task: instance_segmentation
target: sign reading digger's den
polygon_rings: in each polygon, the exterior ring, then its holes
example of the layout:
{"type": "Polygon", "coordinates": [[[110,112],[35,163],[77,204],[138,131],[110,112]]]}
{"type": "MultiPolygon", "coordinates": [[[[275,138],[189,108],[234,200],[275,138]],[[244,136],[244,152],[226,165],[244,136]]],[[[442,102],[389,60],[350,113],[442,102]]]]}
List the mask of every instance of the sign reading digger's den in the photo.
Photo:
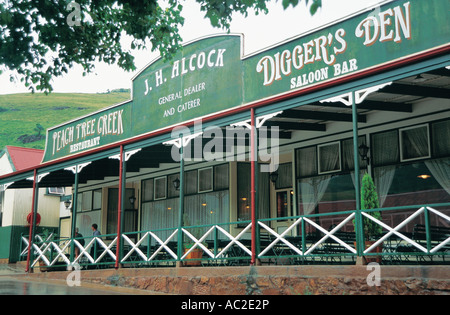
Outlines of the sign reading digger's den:
{"type": "Polygon", "coordinates": [[[175,126],[181,123],[227,111],[263,100],[269,100],[273,97],[293,93],[324,83],[387,65],[393,65],[400,61],[432,51],[448,51],[450,47],[450,1],[446,0],[399,0],[389,2],[378,8],[289,41],[257,54],[242,58],[242,38],[238,35],[218,35],[204,38],[184,46],[171,62],[165,62],[160,58],[153,62],[139,73],[132,81],[132,99],[128,101],[48,130],[44,162],[57,159],[175,126]]]}

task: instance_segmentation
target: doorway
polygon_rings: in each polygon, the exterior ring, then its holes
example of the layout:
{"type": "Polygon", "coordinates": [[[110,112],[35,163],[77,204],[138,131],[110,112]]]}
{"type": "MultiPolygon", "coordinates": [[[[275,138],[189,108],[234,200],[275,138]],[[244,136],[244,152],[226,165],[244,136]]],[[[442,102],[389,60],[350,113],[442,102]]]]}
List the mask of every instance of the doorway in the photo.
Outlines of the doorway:
{"type": "MultiPolygon", "coordinates": [[[[122,232],[132,232],[136,231],[137,227],[138,213],[137,209],[129,202],[130,197],[135,197],[135,188],[126,188],[125,193],[125,198],[123,204],[124,204],[122,232]]],[[[119,197],[119,188],[109,188],[108,191],[107,216],[107,234],[117,234],[118,203],[119,197]]]]}

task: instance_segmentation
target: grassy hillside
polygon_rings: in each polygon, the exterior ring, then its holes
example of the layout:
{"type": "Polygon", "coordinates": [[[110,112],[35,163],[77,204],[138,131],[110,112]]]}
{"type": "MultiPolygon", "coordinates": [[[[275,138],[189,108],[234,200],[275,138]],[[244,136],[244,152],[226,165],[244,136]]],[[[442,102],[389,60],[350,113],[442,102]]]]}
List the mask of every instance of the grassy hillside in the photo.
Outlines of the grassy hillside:
{"type": "Polygon", "coordinates": [[[44,149],[46,130],[51,127],[98,110],[130,99],[130,92],[112,92],[103,94],[78,94],[52,93],[48,95],[38,93],[32,94],[31,93],[19,94],[0,95],[0,150],[7,145],[44,149]]]}

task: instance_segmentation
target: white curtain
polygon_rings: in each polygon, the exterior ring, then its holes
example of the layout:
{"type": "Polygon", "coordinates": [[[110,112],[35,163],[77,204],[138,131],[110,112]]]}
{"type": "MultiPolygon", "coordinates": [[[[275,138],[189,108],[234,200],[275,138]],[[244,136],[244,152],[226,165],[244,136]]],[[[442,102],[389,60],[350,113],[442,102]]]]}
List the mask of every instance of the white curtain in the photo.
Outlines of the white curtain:
{"type": "Polygon", "coordinates": [[[397,133],[395,130],[377,134],[373,135],[373,142],[372,144],[373,148],[372,152],[373,156],[373,163],[376,165],[382,165],[393,164],[398,162],[399,151],[397,133]]]}
{"type": "MultiPolygon", "coordinates": [[[[397,131],[390,131],[382,133],[375,134],[373,138],[373,160],[375,165],[384,165],[398,162],[399,151],[397,135],[397,131]]],[[[380,208],[382,207],[386,199],[394,177],[396,166],[394,165],[387,165],[389,166],[377,167],[374,170],[374,180],[378,195],[380,208]]]]}
{"type": "Polygon", "coordinates": [[[423,126],[419,127],[402,131],[403,140],[403,146],[404,154],[403,158],[413,158],[424,157],[429,155],[428,137],[427,126],[423,126]]]}
{"type": "Polygon", "coordinates": [[[331,179],[331,175],[326,175],[326,176],[307,178],[299,180],[300,191],[301,197],[301,202],[303,207],[303,211],[305,215],[310,214],[315,208],[323,196],[326,190],[331,179]]]}
{"type": "Polygon", "coordinates": [[[436,180],[449,195],[450,193],[450,161],[449,157],[444,159],[430,160],[424,162],[430,171],[432,175],[436,180]]]}
{"type": "Polygon", "coordinates": [[[334,171],[339,169],[339,162],[340,164],[339,158],[340,154],[339,153],[339,144],[336,143],[328,145],[319,147],[320,157],[319,163],[320,165],[320,172],[334,171]]]}
{"type": "Polygon", "coordinates": [[[374,178],[379,200],[379,206],[382,207],[386,199],[394,177],[396,167],[394,166],[388,166],[384,167],[380,167],[375,169],[374,172],[374,178]]]}

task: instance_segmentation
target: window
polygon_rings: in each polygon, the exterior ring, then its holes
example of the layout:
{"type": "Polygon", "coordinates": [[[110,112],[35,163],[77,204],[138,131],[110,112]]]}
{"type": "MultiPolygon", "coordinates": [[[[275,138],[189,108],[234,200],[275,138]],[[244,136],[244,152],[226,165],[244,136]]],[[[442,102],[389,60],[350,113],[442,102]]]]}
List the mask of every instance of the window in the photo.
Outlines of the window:
{"type": "MultiPolygon", "coordinates": [[[[342,170],[345,171],[354,171],[354,157],[353,142],[353,138],[349,138],[349,139],[342,140],[341,144],[342,148],[342,170]]],[[[358,151],[359,160],[359,164],[360,168],[367,168],[368,162],[367,164],[367,160],[362,160],[362,159],[358,151]]],[[[358,139],[358,149],[362,144],[366,144],[366,136],[360,136],[358,139]]],[[[372,154],[368,154],[369,156],[372,154]]]]}
{"type": "Polygon", "coordinates": [[[278,177],[275,183],[275,189],[291,188],[292,186],[292,164],[290,163],[284,163],[279,165],[277,172],[278,173],[278,177]]]}
{"type": "Polygon", "coordinates": [[[430,157],[430,147],[428,125],[420,125],[422,126],[400,129],[401,161],[409,161],[424,158],[430,157]]]}
{"type": "Polygon", "coordinates": [[[433,154],[437,157],[443,157],[450,156],[450,118],[449,120],[439,121],[432,124],[432,134],[433,154]]]}
{"type": "Polygon", "coordinates": [[[319,145],[318,148],[319,174],[324,174],[332,172],[336,172],[341,170],[341,165],[340,160],[341,162],[340,151],[340,142],[335,142],[329,144],[319,145]]]}
{"type": "Polygon", "coordinates": [[[98,189],[93,191],[93,203],[92,210],[100,210],[102,207],[102,189],[98,189]]]}
{"type": "Polygon", "coordinates": [[[154,181],[154,199],[157,200],[166,198],[167,186],[166,179],[167,179],[164,175],[164,177],[155,178],[154,181]]]}
{"type": "Polygon", "coordinates": [[[311,147],[303,148],[297,150],[296,154],[297,170],[297,177],[305,177],[317,175],[317,154],[316,145],[311,147]]]}
{"type": "Polygon", "coordinates": [[[178,177],[179,180],[179,174],[171,174],[173,175],[168,175],[167,197],[170,198],[174,197],[178,197],[180,192],[180,188],[176,189],[173,183],[178,177]]]}
{"type": "Polygon", "coordinates": [[[229,169],[228,164],[223,164],[214,167],[214,188],[215,190],[219,190],[228,189],[229,185],[229,169]]]}
{"type": "Polygon", "coordinates": [[[373,175],[379,198],[380,206],[387,207],[411,204],[440,203],[449,201],[448,188],[448,158],[450,154],[450,119],[430,123],[379,133],[372,135],[373,171],[373,175]]]}
{"type": "Polygon", "coordinates": [[[189,171],[185,172],[184,176],[185,182],[185,192],[187,195],[196,194],[198,190],[198,174],[197,170],[191,170],[193,171],[189,171]]]}
{"type": "Polygon", "coordinates": [[[210,168],[206,168],[198,170],[198,192],[205,192],[212,191],[213,189],[213,167],[208,167],[210,168]]]}
{"type": "MultiPolygon", "coordinates": [[[[237,217],[239,221],[251,220],[251,167],[250,163],[241,162],[237,164],[237,184],[238,210],[237,217]]],[[[258,181],[257,186],[259,199],[258,197],[259,218],[264,219],[270,216],[269,210],[270,208],[270,180],[268,172],[261,172],[261,164],[260,166],[260,171],[258,175],[258,181]]]]}
{"type": "Polygon", "coordinates": [[[49,187],[47,193],[50,195],[55,195],[59,196],[64,195],[65,190],[64,189],[63,187],[49,187]]]}
{"type": "Polygon", "coordinates": [[[102,207],[102,189],[98,189],[96,190],[91,191],[87,191],[80,193],[78,193],[77,206],[77,212],[85,211],[100,210],[102,207]]]}
{"type": "Polygon", "coordinates": [[[398,130],[393,130],[389,131],[375,134],[372,135],[372,155],[373,165],[386,165],[398,163],[399,159],[399,155],[398,130]]]}
{"type": "Polygon", "coordinates": [[[80,194],[82,195],[81,200],[81,211],[88,211],[92,210],[92,191],[87,191],[80,194]]]}
{"type": "Polygon", "coordinates": [[[154,190],[154,180],[152,179],[147,179],[149,180],[144,180],[142,183],[142,196],[143,202],[149,201],[153,200],[154,190]]]}

